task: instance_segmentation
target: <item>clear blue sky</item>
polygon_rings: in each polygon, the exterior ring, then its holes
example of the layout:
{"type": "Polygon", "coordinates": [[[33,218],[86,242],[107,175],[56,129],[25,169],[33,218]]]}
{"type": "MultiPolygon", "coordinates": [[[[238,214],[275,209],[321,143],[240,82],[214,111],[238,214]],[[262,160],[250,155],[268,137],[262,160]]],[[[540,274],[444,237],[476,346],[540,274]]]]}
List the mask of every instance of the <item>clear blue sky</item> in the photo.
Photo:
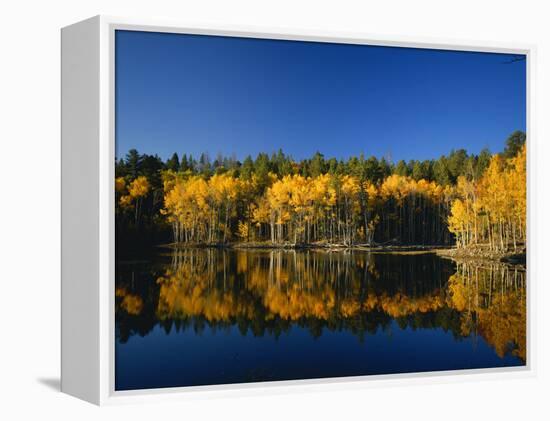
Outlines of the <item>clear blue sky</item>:
{"type": "Polygon", "coordinates": [[[282,149],[296,159],[309,157],[318,150],[327,157],[345,158],[361,153],[400,160],[437,158],[453,149],[463,148],[476,153],[486,146],[493,152],[502,150],[506,137],[515,130],[526,130],[526,61],[505,64],[512,56],[497,54],[270,40],[125,31],[116,31],[116,151],[119,158],[132,148],[167,159],[174,152],[192,154],[195,158],[207,151],[212,159],[219,153],[243,160],[245,156],[282,149]]]}

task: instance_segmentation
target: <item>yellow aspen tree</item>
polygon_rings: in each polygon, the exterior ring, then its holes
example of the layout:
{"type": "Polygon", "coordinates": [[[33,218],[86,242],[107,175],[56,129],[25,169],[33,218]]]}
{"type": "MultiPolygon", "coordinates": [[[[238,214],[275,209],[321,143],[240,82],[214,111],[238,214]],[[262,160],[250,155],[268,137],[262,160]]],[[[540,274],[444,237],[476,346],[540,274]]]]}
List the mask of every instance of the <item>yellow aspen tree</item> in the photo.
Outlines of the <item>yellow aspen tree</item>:
{"type": "MultiPolygon", "coordinates": [[[[134,208],[134,223],[137,225],[139,221],[140,212],[143,198],[149,193],[151,187],[149,182],[145,176],[139,176],[127,185],[128,194],[120,197],[119,202],[122,208],[130,208],[133,204],[134,208]]],[[[121,185],[122,184],[119,180],[118,184],[121,185]]]]}

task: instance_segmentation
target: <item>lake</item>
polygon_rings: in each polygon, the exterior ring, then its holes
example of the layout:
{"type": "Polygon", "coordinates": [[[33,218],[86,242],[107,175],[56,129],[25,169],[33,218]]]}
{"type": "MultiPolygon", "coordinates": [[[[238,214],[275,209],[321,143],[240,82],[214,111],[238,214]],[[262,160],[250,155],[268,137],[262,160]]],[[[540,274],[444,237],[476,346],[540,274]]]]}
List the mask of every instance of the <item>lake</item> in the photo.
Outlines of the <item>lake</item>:
{"type": "Polygon", "coordinates": [[[491,263],[459,263],[430,254],[389,254],[360,251],[264,250],[189,248],[154,256],[147,260],[118,260],[116,268],[115,390],[124,390],[266,381],[518,366],[526,365],[526,280],[524,267],[491,263]]]}

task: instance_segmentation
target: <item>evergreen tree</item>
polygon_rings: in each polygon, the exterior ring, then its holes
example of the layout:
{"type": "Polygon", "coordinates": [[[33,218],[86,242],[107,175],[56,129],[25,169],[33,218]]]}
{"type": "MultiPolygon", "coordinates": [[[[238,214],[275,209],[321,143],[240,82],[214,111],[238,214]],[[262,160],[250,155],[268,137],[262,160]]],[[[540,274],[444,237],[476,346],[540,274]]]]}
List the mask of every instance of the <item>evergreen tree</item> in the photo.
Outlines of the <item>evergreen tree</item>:
{"type": "Polygon", "coordinates": [[[435,181],[439,184],[445,186],[451,184],[451,178],[450,173],[448,167],[448,162],[446,156],[442,156],[434,163],[433,170],[433,174],[435,181]]]}
{"type": "Polygon", "coordinates": [[[254,166],[255,172],[258,177],[263,180],[267,179],[267,177],[270,171],[270,161],[269,156],[265,153],[259,153],[254,164],[254,166]]]}
{"type": "Polygon", "coordinates": [[[391,175],[392,171],[391,172],[391,167],[387,160],[383,157],[379,162],[380,181],[387,177],[391,175]]]}
{"type": "Polygon", "coordinates": [[[191,153],[189,156],[188,162],[189,170],[193,173],[195,173],[197,170],[198,165],[196,160],[193,157],[191,153]]]}
{"type": "Polygon", "coordinates": [[[156,155],[155,156],[147,155],[143,155],[141,158],[140,171],[140,175],[144,176],[148,179],[152,186],[160,188],[162,186],[161,173],[165,166],[161,158],[156,155]]]}
{"type": "Polygon", "coordinates": [[[383,176],[383,171],[377,158],[372,156],[366,160],[363,165],[364,167],[365,178],[373,183],[377,183],[382,180],[383,176]]]}
{"type": "Polygon", "coordinates": [[[510,135],[506,141],[506,146],[503,153],[504,157],[508,159],[515,157],[524,145],[526,141],[526,134],[520,130],[514,132],[510,135]]]}
{"type": "Polygon", "coordinates": [[[316,177],[322,174],[326,173],[326,167],[324,157],[321,153],[317,151],[312,158],[309,170],[309,175],[312,177],[316,177]]]}
{"type": "Polygon", "coordinates": [[[126,155],[125,164],[127,174],[133,179],[137,178],[140,172],[141,166],[142,158],[136,149],[130,149],[126,155]]]}
{"type": "Polygon", "coordinates": [[[189,170],[189,164],[188,159],[186,154],[184,153],[182,156],[180,164],[180,171],[185,172],[185,171],[189,170]]]}
{"type": "Polygon", "coordinates": [[[479,154],[477,157],[476,161],[475,172],[475,178],[476,180],[480,179],[483,174],[486,170],[489,165],[492,156],[490,151],[486,148],[484,148],[479,154]]]}
{"type": "Polygon", "coordinates": [[[400,160],[395,167],[394,171],[394,175],[395,174],[402,176],[406,176],[409,175],[409,169],[407,165],[404,160],[400,160]]]}
{"type": "Polygon", "coordinates": [[[250,180],[254,171],[254,163],[250,155],[248,155],[245,159],[241,167],[240,172],[242,177],[246,180],[250,180]]]}
{"type": "Polygon", "coordinates": [[[116,161],[115,166],[115,176],[118,177],[125,177],[127,174],[127,170],[123,159],[121,158],[120,158],[116,161]]]}
{"type": "Polygon", "coordinates": [[[328,172],[331,174],[335,174],[337,170],[338,164],[338,163],[337,159],[333,157],[328,160],[328,172]]]}
{"type": "Polygon", "coordinates": [[[174,153],[171,158],[166,161],[166,168],[171,170],[177,172],[180,170],[180,163],[179,158],[177,153],[174,153]]]}
{"type": "Polygon", "coordinates": [[[460,149],[451,151],[447,161],[448,165],[448,169],[451,183],[455,184],[459,176],[465,174],[465,166],[468,155],[465,149],[460,149]]]}

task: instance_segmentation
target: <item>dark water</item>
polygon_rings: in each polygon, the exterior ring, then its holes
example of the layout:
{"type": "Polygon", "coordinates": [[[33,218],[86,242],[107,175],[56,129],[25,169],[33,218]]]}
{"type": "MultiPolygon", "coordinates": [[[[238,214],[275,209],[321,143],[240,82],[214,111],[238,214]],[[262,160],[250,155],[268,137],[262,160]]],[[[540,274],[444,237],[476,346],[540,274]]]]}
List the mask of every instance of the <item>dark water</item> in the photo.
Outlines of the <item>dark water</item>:
{"type": "Polygon", "coordinates": [[[247,251],[204,249],[187,249],[167,256],[159,256],[149,261],[119,262],[116,271],[116,332],[115,381],[117,390],[380,374],[513,366],[524,365],[526,356],[526,314],[525,273],[523,268],[487,263],[476,265],[457,263],[429,254],[413,255],[375,254],[364,252],[276,251],[247,251]]]}

